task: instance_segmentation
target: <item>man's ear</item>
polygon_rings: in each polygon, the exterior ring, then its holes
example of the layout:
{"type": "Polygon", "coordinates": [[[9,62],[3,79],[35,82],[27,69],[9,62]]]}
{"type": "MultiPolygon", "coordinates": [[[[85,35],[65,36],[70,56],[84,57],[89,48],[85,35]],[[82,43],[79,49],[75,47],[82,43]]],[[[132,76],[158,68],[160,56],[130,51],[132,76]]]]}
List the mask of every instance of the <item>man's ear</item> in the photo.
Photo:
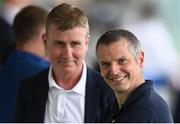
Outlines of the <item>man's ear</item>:
{"type": "Polygon", "coordinates": [[[144,66],[144,51],[141,51],[139,55],[139,63],[141,68],[145,67],[144,66]]]}
{"type": "Polygon", "coordinates": [[[43,34],[42,35],[42,39],[45,45],[45,49],[47,45],[47,37],[45,33],[43,34]]]}
{"type": "Polygon", "coordinates": [[[88,45],[90,41],[90,37],[89,33],[86,37],[86,44],[88,45]]]}

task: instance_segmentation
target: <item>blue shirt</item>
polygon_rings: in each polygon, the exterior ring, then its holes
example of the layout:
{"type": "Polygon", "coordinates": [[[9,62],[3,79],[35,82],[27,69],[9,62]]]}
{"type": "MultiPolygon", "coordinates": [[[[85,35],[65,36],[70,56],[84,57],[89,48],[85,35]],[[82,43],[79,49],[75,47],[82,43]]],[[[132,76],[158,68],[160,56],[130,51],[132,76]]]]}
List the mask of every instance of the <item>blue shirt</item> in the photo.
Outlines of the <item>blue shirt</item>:
{"type": "Polygon", "coordinates": [[[103,118],[103,122],[125,123],[173,123],[173,121],[172,116],[167,104],[166,103],[153,89],[152,81],[148,80],[146,80],[145,83],[144,83],[135,90],[129,97],[122,106],[120,110],[119,109],[117,102],[114,103],[110,105],[106,111],[104,116],[103,118]]]}
{"type": "Polygon", "coordinates": [[[19,51],[13,51],[8,57],[6,62],[2,64],[0,71],[0,122],[13,122],[15,112],[14,108],[15,110],[16,95],[20,81],[23,78],[32,75],[41,71],[49,67],[50,63],[42,58],[38,56],[27,52],[19,51]]]}

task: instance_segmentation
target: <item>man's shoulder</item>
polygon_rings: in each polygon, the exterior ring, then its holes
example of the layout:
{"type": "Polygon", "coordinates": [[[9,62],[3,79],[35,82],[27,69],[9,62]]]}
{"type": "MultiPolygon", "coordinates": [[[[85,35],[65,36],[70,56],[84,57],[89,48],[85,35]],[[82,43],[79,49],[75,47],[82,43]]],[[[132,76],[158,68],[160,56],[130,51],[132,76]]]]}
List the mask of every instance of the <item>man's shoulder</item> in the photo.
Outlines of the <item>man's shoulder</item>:
{"type": "Polygon", "coordinates": [[[40,72],[28,77],[22,79],[21,82],[22,85],[32,86],[35,85],[37,86],[43,83],[45,83],[45,81],[48,82],[48,75],[49,69],[50,68],[46,69],[40,72]]]}
{"type": "Polygon", "coordinates": [[[93,86],[97,87],[101,88],[99,87],[103,88],[107,88],[108,87],[105,81],[100,73],[90,68],[87,68],[87,84],[93,86]]]}
{"type": "Polygon", "coordinates": [[[100,73],[88,67],[87,68],[87,76],[93,78],[97,80],[101,80],[104,81],[104,80],[100,73]]]}
{"type": "Polygon", "coordinates": [[[144,113],[143,116],[151,117],[157,120],[159,121],[157,122],[169,122],[173,121],[171,119],[171,113],[169,107],[167,103],[157,92],[152,89],[152,90],[149,91],[149,95],[144,99],[145,101],[139,104],[136,109],[141,113],[144,113]]]}
{"type": "Polygon", "coordinates": [[[104,79],[99,72],[96,71],[92,69],[88,68],[87,75],[87,87],[95,87],[99,89],[99,92],[105,93],[104,96],[106,93],[109,94],[114,95],[114,93],[112,89],[108,86],[104,79]]]}
{"type": "MultiPolygon", "coordinates": [[[[136,91],[133,96],[133,104],[131,104],[131,108],[141,111],[147,111],[144,113],[152,113],[157,114],[169,109],[167,104],[165,100],[153,89],[153,85],[151,80],[147,81],[139,87],[136,91]]],[[[131,99],[132,101],[132,96],[131,99]]]]}

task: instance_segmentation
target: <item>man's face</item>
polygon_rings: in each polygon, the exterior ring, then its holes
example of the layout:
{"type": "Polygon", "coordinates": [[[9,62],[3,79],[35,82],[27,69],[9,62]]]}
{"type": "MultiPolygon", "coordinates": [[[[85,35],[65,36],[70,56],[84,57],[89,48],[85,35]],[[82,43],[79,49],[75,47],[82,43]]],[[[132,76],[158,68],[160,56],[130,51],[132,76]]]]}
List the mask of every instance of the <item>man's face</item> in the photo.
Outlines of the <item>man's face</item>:
{"type": "Polygon", "coordinates": [[[58,70],[64,73],[74,73],[78,70],[82,69],[82,64],[85,58],[86,53],[88,49],[89,37],[86,33],[86,29],[82,27],[75,27],[75,28],[63,31],[59,29],[54,25],[50,25],[50,26],[48,29],[48,34],[46,34],[47,42],[46,40],[47,50],[52,63],[54,69],[57,70],[58,70]]]}
{"type": "Polygon", "coordinates": [[[126,92],[130,92],[139,85],[140,81],[142,81],[143,76],[142,73],[142,69],[144,62],[144,55],[142,51],[137,58],[137,60],[130,51],[128,44],[125,39],[121,39],[121,41],[116,42],[109,45],[103,44],[99,44],[99,46],[97,52],[100,68],[102,74],[108,85],[114,90],[118,93],[126,92]]]}

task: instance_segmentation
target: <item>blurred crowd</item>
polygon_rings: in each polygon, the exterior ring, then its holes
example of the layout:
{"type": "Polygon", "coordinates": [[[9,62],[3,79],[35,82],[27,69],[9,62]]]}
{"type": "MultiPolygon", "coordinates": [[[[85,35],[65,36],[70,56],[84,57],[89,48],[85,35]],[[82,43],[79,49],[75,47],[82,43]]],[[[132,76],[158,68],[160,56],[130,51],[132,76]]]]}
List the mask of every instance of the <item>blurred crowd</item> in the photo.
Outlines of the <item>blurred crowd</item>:
{"type": "MultiPolygon", "coordinates": [[[[0,3],[0,58],[1,66],[7,59],[7,57],[14,47],[16,41],[14,37],[14,33],[12,27],[15,15],[24,7],[28,5],[38,5],[45,8],[46,10],[50,10],[56,5],[65,2],[74,4],[78,6],[83,10],[84,10],[88,17],[90,22],[90,31],[91,39],[88,54],[86,59],[87,64],[98,71],[99,69],[96,58],[95,51],[95,47],[98,37],[104,32],[108,29],[115,28],[122,28],[127,29],[134,33],[138,38],[142,44],[145,52],[145,66],[144,71],[145,79],[151,79],[155,81],[154,86],[157,91],[168,103],[174,115],[174,120],[180,121],[180,109],[178,106],[180,103],[180,79],[179,75],[180,71],[180,34],[180,29],[178,28],[180,25],[180,0],[165,0],[114,0],[73,0],[1,0],[0,3]]],[[[0,79],[1,86],[3,86],[3,81],[2,83],[0,79]]],[[[47,59],[46,57],[43,59],[47,59]]]]}

